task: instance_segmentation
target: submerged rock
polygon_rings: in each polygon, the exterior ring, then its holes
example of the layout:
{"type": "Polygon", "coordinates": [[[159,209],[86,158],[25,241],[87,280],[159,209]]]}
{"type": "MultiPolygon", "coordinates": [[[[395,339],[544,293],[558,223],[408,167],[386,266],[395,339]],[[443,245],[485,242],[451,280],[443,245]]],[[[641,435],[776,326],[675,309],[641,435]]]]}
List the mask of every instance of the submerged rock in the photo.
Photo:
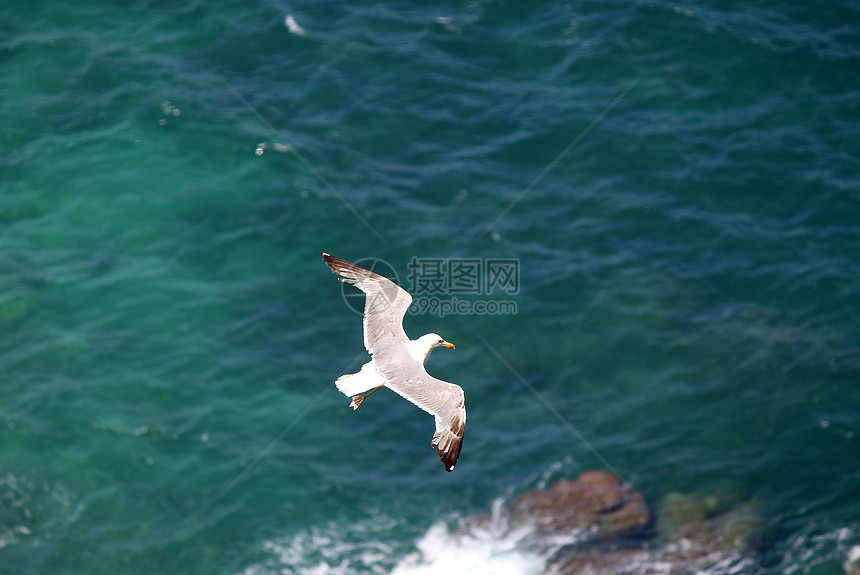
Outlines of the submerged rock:
{"type": "Polygon", "coordinates": [[[702,498],[679,492],[673,492],[666,495],[660,502],[657,508],[657,514],[659,518],[657,525],[657,529],[660,536],[665,539],[673,539],[685,525],[697,523],[705,519],[707,515],[707,507],[702,498]]]}
{"type": "Polygon", "coordinates": [[[725,490],[707,494],[695,494],[671,493],[664,497],[658,507],[657,529],[662,541],[669,542],[685,541],[691,544],[726,551],[740,549],[746,550],[755,546],[764,520],[763,507],[759,502],[752,501],[740,502],[737,494],[725,490]]]}

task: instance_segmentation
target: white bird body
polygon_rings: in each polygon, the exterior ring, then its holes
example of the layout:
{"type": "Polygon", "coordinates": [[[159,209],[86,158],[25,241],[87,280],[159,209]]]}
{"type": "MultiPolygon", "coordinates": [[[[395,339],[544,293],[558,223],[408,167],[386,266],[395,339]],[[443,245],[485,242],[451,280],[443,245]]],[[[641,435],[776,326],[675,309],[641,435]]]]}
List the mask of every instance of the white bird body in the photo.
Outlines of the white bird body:
{"type": "Polygon", "coordinates": [[[460,453],[466,418],[462,387],[431,377],[423,367],[433,349],[440,347],[455,347],[433,332],[414,340],[409,340],[402,327],[402,320],[413,299],[409,294],[390,280],[356,265],[325,253],[321,253],[326,264],[345,282],[351,283],[366,293],[364,321],[364,345],[374,358],[355,373],[341,376],[336,382],[338,389],[347,396],[352,396],[351,408],[357,409],[364,399],[381,387],[387,387],[435,417],[436,431],[432,443],[447,471],[452,471],[460,453]]]}

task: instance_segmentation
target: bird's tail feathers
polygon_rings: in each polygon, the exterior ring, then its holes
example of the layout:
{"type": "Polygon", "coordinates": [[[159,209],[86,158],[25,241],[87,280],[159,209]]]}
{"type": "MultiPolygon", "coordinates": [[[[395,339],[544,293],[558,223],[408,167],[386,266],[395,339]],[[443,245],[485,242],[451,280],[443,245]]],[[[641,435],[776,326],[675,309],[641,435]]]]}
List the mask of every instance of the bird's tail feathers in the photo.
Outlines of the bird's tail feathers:
{"type": "Polygon", "coordinates": [[[351,397],[363,393],[379,386],[384,385],[384,379],[379,375],[372,361],[364,365],[359,372],[352,374],[347,374],[342,376],[335,382],[338,389],[347,396],[351,397]]]}

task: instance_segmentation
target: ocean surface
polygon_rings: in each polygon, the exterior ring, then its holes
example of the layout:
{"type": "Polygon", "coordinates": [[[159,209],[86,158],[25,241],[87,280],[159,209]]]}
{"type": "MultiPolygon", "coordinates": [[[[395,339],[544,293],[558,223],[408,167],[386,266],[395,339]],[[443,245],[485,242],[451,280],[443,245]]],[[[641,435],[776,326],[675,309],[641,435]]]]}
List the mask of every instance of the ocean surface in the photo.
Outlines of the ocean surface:
{"type": "Polygon", "coordinates": [[[473,2],[187,2],[120,0],[112,2],[4,2],[0,8],[0,575],[37,574],[541,574],[548,563],[497,522],[462,531],[473,517],[490,517],[518,494],[589,469],[611,469],[655,504],[668,494],[730,489],[762,508],[761,543],[733,572],[842,574],[860,559],[860,6],[853,2],[585,2],[480,0],[473,2]],[[337,282],[318,252],[382,266],[416,296],[405,326],[412,338],[433,330],[458,346],[434,352],[427,370],[465,388],[468,421],[461,461],[449,475],[430,447],[433,419],[389,391],[380,391],[354,413],[331,382],[366,362],[356,295],[337,282]]]}

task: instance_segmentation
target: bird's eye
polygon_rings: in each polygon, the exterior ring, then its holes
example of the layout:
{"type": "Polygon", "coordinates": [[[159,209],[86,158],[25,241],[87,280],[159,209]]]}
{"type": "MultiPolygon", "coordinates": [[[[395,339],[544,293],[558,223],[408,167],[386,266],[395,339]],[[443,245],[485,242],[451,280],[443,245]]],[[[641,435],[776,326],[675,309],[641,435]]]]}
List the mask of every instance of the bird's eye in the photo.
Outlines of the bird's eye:
{"type": "Polygon", "coordinates": [[[444,344],[444,340],[440,339],[439,341],[438,339],[438,344],[440,345],[444,344]]]}

